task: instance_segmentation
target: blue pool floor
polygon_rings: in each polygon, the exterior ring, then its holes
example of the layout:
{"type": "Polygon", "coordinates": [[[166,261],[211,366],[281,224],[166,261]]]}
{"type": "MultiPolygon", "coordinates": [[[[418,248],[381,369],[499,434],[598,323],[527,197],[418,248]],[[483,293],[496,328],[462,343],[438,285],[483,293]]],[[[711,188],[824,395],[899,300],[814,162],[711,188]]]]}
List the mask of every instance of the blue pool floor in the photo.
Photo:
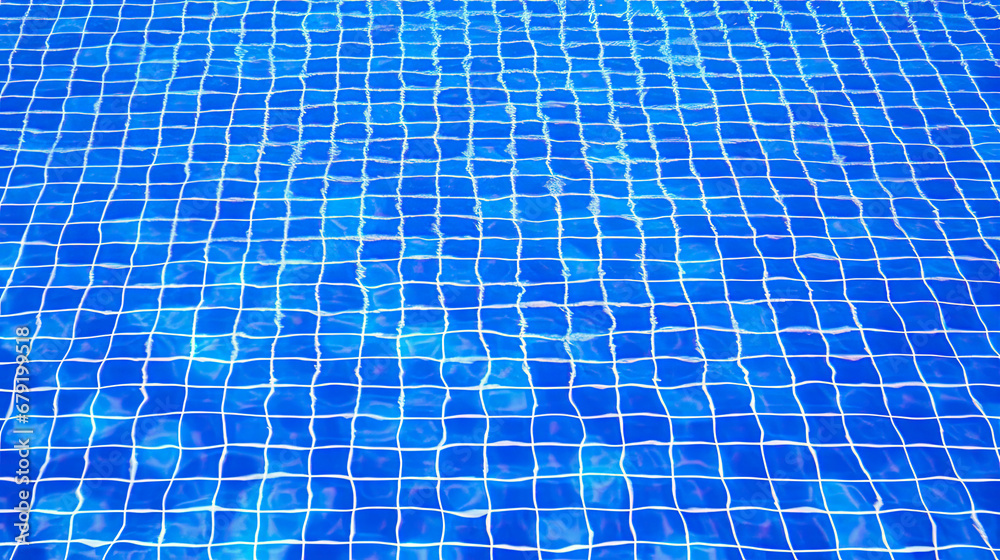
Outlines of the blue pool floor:
{"type": "Polygon", "coordinates": [[[1000,64],[1000,4],[994,1],[565,1],[553,2],[4,0],[0,7],[0,392],[9,402],[0,442],[0,557],[52,559],[370,559],[997,560],[1000,549],[1000,64]]]}

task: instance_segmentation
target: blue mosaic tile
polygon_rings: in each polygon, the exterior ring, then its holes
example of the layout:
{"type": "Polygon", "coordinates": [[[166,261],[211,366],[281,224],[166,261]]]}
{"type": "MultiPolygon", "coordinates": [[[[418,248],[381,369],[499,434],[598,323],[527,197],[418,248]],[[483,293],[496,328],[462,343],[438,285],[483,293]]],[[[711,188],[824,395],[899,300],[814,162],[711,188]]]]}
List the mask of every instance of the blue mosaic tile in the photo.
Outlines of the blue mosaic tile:
{"type": "Polygon", "coordinates": [[[4,558],[538,559],[995,560],[1000,549],[1000,264],[1000,65],[1000,5],[992,1],[470,1],[40,2],[15,0],[0,5],[0,339],[7,412],[0,458],[0,555],[4,558]],[[27,482],[16,474],[22,458],[30,464],[27,482]],[[14,447],[29,428],[30,452],[14,447]]]}

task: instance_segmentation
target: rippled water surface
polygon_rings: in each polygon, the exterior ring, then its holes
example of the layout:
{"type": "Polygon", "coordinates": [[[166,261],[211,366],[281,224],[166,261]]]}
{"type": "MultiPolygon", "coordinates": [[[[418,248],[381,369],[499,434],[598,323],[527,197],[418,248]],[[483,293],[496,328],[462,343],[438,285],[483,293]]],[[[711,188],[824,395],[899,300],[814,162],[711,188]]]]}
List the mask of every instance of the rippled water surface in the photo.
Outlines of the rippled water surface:
{"type": "Polygon", "coordinates": [[[0,4],[0,321],[6,416],[0,462],[0,554],[4,559],[576,559],[995,560],[1000,549],[1000,267],[1000,65],[1000,5],[991,1],[352,2],[5,1],[0,4]],[[18,326],[30,330],[29,412],[19,419],[16,376],[18,326]],[[17,429],[30,429],[30,483],[18,484],[17,429]],[[15,543],[21,490],[30,494],[29,544],[15,543]]]}

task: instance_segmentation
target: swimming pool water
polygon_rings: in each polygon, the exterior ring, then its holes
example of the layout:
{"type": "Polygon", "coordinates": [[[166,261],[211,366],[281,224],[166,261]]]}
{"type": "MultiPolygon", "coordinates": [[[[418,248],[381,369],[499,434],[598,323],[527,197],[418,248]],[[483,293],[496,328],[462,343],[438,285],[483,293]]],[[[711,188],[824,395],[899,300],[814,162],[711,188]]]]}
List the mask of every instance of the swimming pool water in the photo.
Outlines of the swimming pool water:
{"type": "Polygon", "coordinates": [[[267,1],[233,2],[4,0],[0,5],[0,261],[3,392],[9,403],[0,455],[0,555],[5,558],[128,559],[230,558],[553,559],[996,559],[1000,544],[1000,195],[1000,5],[992,1],[749,1],[431,2],[267,1]],[[30,414],[22,423],[15,408],[16,327],[30,328],[30,414]],[[18,492],[30,489],[30,544],[15,544],[18,492]],[[18,484],[17,428],[31,434],[30,485],[18,484]]]}

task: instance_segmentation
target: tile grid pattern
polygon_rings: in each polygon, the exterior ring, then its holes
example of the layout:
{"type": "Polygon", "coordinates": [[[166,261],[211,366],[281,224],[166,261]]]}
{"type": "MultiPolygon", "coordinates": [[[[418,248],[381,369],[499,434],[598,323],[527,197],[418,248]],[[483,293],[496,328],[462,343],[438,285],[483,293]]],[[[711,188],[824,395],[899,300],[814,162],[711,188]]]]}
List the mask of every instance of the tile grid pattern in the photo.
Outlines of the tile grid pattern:
{"type": "MultiPolygon", "coordinates": [[[[1,322],[6,333],[32,325],[33,545],[0,544],[4,557],[309,558],[757,558],[997,558],[1000,529],[1000,314],[1000,199],[994,174],[1000,173],[1000,9],[995,2],[622,2],[128,2],[0,4],[0,171],[1,322]]],[[[0,449],[0,510],[12,521],[16,451],[0,449]]],[[[12,379],[13,341],[1,351],[12,379]]]]}

